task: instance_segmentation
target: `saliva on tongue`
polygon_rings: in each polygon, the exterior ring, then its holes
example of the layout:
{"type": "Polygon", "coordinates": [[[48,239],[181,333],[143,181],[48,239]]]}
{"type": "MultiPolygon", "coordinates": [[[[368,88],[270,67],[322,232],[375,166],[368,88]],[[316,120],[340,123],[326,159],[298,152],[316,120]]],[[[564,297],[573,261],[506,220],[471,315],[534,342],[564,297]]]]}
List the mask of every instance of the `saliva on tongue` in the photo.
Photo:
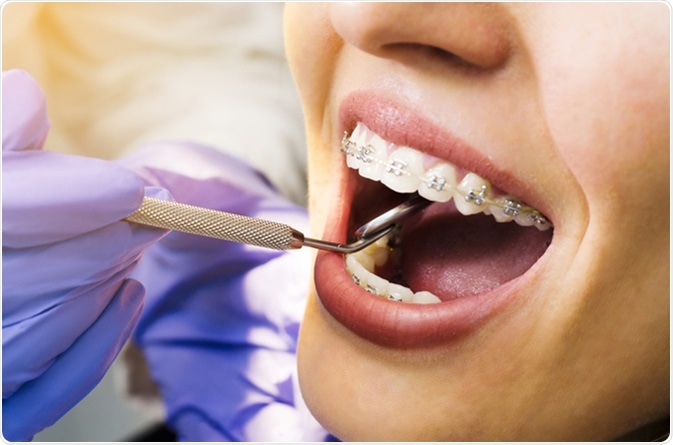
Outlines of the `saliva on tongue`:
{"type": "Polygon", "coordinates": [[[414,292],[425,290],[434,294],[443,301],[477,295],[495,288],[525,273],[542,255],[550,244],[553,230],[540,231],[534,227],[522,227],[513,222],[499,224],[492,216],[481,213],[469,216],[460,214],[452,202],[432,205],[421,214],[405,221],[400,239],[398,273],[399,279],[414,292]]]}

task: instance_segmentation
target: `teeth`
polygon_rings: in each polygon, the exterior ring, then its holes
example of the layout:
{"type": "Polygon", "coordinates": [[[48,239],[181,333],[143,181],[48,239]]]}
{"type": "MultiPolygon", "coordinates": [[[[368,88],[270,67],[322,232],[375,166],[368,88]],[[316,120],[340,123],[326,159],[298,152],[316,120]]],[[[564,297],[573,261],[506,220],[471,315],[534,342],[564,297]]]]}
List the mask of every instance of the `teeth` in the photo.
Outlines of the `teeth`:
{"type": "Polygon", "coordinates": [[[389,283],[388,291],[389,295],[388,297],[390,300],[403,302],[408,303],[413,303],[414,293],[410,289],[404,286],[393,283],[389,283]]]}
{"type": "Polygon", "coordinates": [[[354,255],[346,255],[346,266],[352,277],[354,282],[364,288],[366,288],[367,284],[367,277],[372,274],[364,268],[354,255]]]}
{"type": "Polygon", "coordinates": [[[413,298],[413,302],[419,304],[432,304],[442,302],[439,298],[430,292],[426,291],[420,291],[415,293],[413,298]]]}
{"type": "MultiPolygon", "coordinates": [[[[458,211],[465,215],[483,213],[493,216],[496,221],[501,223],[514,222],[522,226],[534,226],[540,230],[548,230],[552,225],[539,211],[522,203],[512,195],[494,196],[490,182],[470,171],[457,183],[456,167],[449,163],[426,155],[410,147],[394,145],[384,140],[359,122],[351,136],[344,134],[341,150],[346,156],[348,167],[357,170],[361,176],[384,184],[389,188],[399,193],[418,193],[427,199],[436,202],[447,202],[453,198],[458,211]],[[431,165],[426,170],[425,165],[431,165]]],[[[354,282],[367,291],[392,301],[416,304],[434,304],[442,301],[429,291],[414,292],[406,286],[390,282],[375,274],[376,268],[386,265],[392,257],[395,234],[383,237],[363,250],[346,256],[346,266],[354,282]]]]}
{"type": "Polygon", "coordinates": [[[424,174],[423,161],[423,154],[408,147],[400,147],[391,153],[385,166],[384,173],[381,182],[393,190],[399,193],[411,193],[418,190],[420,183],[420,177],[424,174]]]}
{"type": "Polygon", "coordinates": [[[375,269],[376,263],[374,256],[369,254],[363,250],[352,254],[357,262],[368,271],[373,273],[375,269]]]}
{"type": "Polygon", "coordinates": [[[374,273],[376,266],[382,266],[387,263],[392,249],[389,246],[390,235],[386,235],[362,250],[349,255],[353,257],[357,262],[369,272],[374,273]]]}
{"type": "Polygon", "coordinates": [[[447,202],[452,198],[456,185],[456,169],[448,163],[439,163],[426,171],[421,181],[421,185],[418,189],[418,193],[425,198],[431,201],[440,202],[447,202]]]}
{"type": "Polygon", "coordinates": [[[377,135],[372,134],[368,145],[357,145],[353,154],[347,158],[352,161],[352,166],[349,162],[348,166],[359,171],[361,176],[376,181],[380,181],[383,175],[384,171],[383,165],[377,160],[386,156],[386,142],[377,135]]]}
{"type": "Polygon", "coordinates": [[[491,201],[490,192],[490,183],[477,175],[473,173],[468,173],[456,188],[454,199],[456,207],[463,215],[470,215],[479,213],[487,208],[487,200],[491,201]]]}
{"type": "Polygon", "coordinates": [[[410,193],[417,192],[426,199],[437,202],[446,202],[453,198],[458,211],[465,215],[483,213],[493,216],[497,222],[514,222],[522,226],[534,226],[542,231],[549,229],[552,225],[539,211],[520,202],[517,198],[510,196],[494,197],[490,182],[474,173],[468,172],[457,184],[456,167],[445,161],[438,160],[410,147],[402,146],[398,147],[384,140],[370,130],[363,123],[358,123],[351,136],[344,134],[341,150],[347,157],[347,167],[357,170],[361,176],[375,181],[379,181],[398,193],[410,193]],[[432,165],[428,170],[424,165],[432,165]]]}
{"type": "Polygon", "coordinates": [[[420,291],[415,293],[410,289],[404,286],[390,282],[376,275],[360,262],[365,256],[369,256],[372,264],[375,260],[369,255],[375,253],[382,248],[370,250],[371,246],[356,254],[346,255],[346,266],[354,282],[367,291],[371,293],[392,301],[407,303],[422,304],[428,304],[439,303],[441,300],[433,294],[427,291],[420,291]],[[363,255],[363,251],[368,253],[363,255]]]}

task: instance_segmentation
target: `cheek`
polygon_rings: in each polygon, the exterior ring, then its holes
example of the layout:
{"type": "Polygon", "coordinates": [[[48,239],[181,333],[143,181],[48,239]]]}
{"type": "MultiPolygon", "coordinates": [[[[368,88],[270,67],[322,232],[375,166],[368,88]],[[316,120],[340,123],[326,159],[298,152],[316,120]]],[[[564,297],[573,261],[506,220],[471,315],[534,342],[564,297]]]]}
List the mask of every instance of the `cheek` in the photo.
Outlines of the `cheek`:
{"type": "Polygon", "coordinates": [[[634,8],[632,23],[618,33],[607,31],[611,23],[624,23],[622,7],[601,8],[602,18],[597,22],[576,22],[573,27],[549,33],[557,38],[545,36],[536,56],[545,118],[556,147],[579,183],[590,206],[591,217],[621,218],[625,215],[659,210],[662,203],[642,197],[667,193],[669,167],[669,95],[668,40],[657,36],[668,34],[668,14],[656,8],[634,8]]]}
{"type": "Polygon", "coordinates": [[[646,210],[654,201],[641,198],[664,192],[667,186],[669,151],[668,109],[662,101],[650,101],[645,97],[633,97],[628,93],[628,89],[642,89],[651,85],[647,83],[629,86],[627,82],[606,86],[600,84],[600,79],[595,79],[599,88],[576,89],[580,97],[562,96],[548,101],[548,107],[550,130],[557,148],[583,190],[590,205],[594,211],[608,203],[616,204],[621,208],[618,201],[646,210]]]}
{"type": "MultiPolygon", "coordinates": [[[[630,21],[611,13],[626,12],[614,4],[601,15],[584,13],[593,21],[579,19],[566,29],[554,29],[553,19],[546,23],[549,35],[538,40],[534,55],[545,119],[555,147],[573,175],[588,206],[588,225],[568,273],[577,278],[573,282],[584,285],[580,292],[565,299],[577,309],[567,311],[575,320],[569,342],[575,361],[593,370],[587,394],[604,391],[602,406],[619,406],[618,398],[628,399],[631,412],[646,412],[646,406],[669,378],[657,375],[668,361],[665,344],[668,335],[657,326],[667,326],[669,291],[669,148],[670,144],[668,12],[660,9],[642,10],[636,4],[630,21]]],[[[560,23],[568,20],[555,14],[560,23]]],[[[627,415],[616,410],[613,416],[627,415]]]]}
{"type": "Polygon", "coordinates": [[[285,7],[285,19],[284,24],[286,53],[293,77],[298,90],[303,109],[308,149],[309,194],[309,208],[311,215],[311,231],[316,236],[320,236],[325,225],[329,203],[323,198],[331,193],[330,166],[334,164],[332,142],[329,138],[329,116],[325,114],[329,111],[329,96],[332,86],[333,73],[342,42],[333,29],[328,17],[325,4],[317,3],[288,3],[285,7]]]}
{"type": "Polygon", "coordinates": [[[338,52],[341,47],[341,41],[334,32],[326,12],[326,5],[319,3],[288,3],[286,7],[284,25],[286,53],[294,80],[299,92],[302,103],[309,132],[314,131],[321,123],[331,84],[332,75],[338,52]]]}

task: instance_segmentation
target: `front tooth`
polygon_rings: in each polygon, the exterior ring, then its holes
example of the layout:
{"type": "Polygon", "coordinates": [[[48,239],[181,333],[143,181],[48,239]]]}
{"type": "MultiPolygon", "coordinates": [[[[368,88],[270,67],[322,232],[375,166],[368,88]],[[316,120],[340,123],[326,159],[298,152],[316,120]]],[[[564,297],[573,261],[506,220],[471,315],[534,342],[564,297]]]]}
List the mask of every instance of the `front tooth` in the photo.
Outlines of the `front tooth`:
{"type": "Polygon", "coordinates": [[[427,170],[423,177],[420,185],[418,191],[420,195],[429,200],[439,202],[447,202],[452,198],[456,185],[456,172],[454,167],[446,163],[440,163],[427,170]]]}
{"type": "Polygon", "coordinates": [[[412,302],[418,304],[432,304],[442,302],[439,298],[430,292],[426,291],[419,291],[414,294],[412,302]]]}
{"type": "Polygon", "coordinates": [[[383,167],[380,161],[381,157],[385,155],[385,146],[376,143],[375,138],[381,139],[376,136],[367,145],[356,144],[351,153],[347,159],[347,164],[349,168],[358,170],[361,176],[376,181],[380,180],[383,173],[383,167]]]}
{"type": "Polygon", "coordinates": [[[420,184],[420,177],[424,174],[423,161],[423,155],[419,152],[408,147],[401,147],[390,154],[384,168],[383,176],[380,181],[393,190],[399,193],[411,193],[417,191],[420,184]]]}
{"type": "Polygon", "coordinates": [[[366,158],[368,162],[363,162],[359,168],[360,175],[368,179],[379,182],[384,174],[384,165],[385,163],[380,160],[387,158],[386,149],[388,143],[377,135],[372,133],[372,136],[367,146],[371,153],[366,158]]]}
{"type": "Polygon", "coordinates": [[[464,215],[472,215],[483,211],[487,206],[487,201],[490,200],[490,183],[474,173],[468,173],[456,188],[454,195],[455,204],[458,211],[464,215]]]}

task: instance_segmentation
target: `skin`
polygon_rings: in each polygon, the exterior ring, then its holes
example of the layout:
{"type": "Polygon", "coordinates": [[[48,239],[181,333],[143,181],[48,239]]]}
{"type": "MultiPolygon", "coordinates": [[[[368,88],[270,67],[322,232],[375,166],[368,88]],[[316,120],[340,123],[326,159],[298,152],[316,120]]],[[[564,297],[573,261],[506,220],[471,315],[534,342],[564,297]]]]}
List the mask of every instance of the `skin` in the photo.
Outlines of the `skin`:
{"type": "Polygon", "coordinates": [[[669,51],[669,9],[664,3],[475,3],[389,4],[352,2],[323,4],[288,4],[286,12],[286,49],[304,109],[309,149],[310,208],[314,233],[323,233],[330,211],[342,192],[334,167],[344,162],[338,150],[337,110],[342,99],[353,90],[368,89],[389,95],[421,109],[437,123],[455,133],[533,189],[541,190],[555,228],[553,241],[529,287],[516,300],[464,338],[435,348],[402,350],[375,345],[346,330],[323,309],[312,290],[301,331],[298,356],[301,388],[310,410],[324,426],[342,440],[610,440],[669,414],[669,51]]]}

